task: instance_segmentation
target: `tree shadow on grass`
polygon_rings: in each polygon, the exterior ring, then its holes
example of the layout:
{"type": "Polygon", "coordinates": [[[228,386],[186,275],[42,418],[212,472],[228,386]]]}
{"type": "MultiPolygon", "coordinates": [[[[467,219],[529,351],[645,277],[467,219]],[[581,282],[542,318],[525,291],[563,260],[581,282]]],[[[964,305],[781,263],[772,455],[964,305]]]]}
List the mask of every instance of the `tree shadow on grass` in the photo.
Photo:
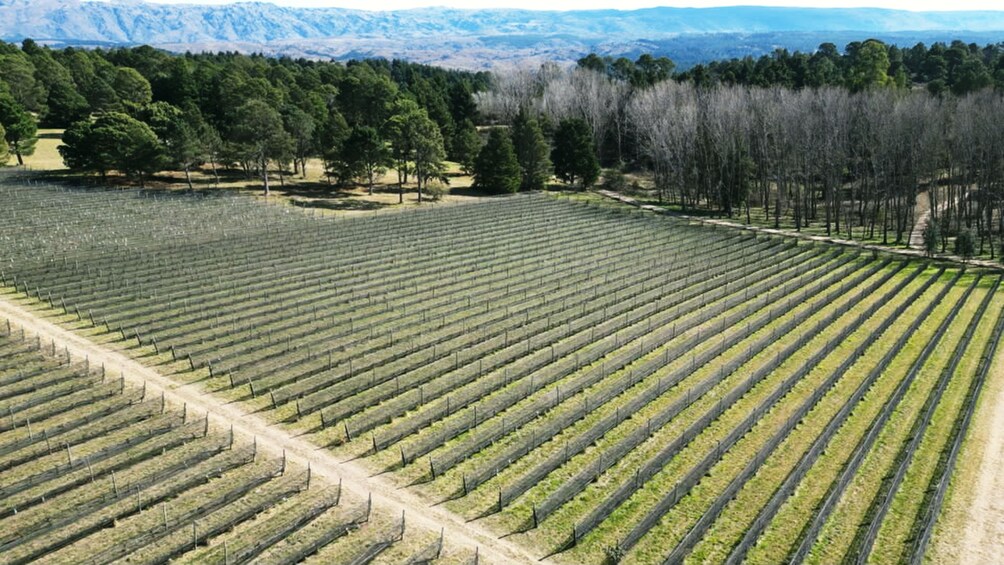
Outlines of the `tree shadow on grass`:
{"type": "Polygon", "coordinates": [[[293,205],[300,208],[329,210],[336,211],[372,211],[387,208],[390,204],[365,200],[354,198],[346,199],[326,199],[308,200],[298,199],[292,200],[293,205]]]}

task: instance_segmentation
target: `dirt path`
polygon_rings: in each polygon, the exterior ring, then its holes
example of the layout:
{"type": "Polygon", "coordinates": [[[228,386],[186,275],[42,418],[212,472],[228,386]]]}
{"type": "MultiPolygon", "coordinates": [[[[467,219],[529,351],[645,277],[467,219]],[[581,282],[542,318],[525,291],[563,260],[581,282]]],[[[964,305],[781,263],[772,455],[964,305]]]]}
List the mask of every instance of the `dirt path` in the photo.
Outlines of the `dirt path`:
{"type": "Polygon", "coordinates": [[[236,435],[249,440],[256,436],[258,448],[279,457],[284,449],[290,462],[305,466],[309,461],[313,472],[333,482],[342,479],[343,488],[362,500],[372,493],[375,508],[399,516],[405,510],[408,523],[433,532],[443,528],[446,541],[455,547],[479,548],[479,555],[485,562],[499,564],[539,562],[527,550],[505,539],[501,539],[478,523],[465,523],[463,519],[438,506],[432,508],[414,492],[399,488],[385,477],[371,477],[370,472],[359,465],[340,461],[331,454],[308,441],[270,424],[254,414],[247,414],[240,405],[224,402],[201,390],[195,385],[182,385],[118,352],[112,351],[59,326],[12,302],[5,296],[0,296],[0,320],[7,318],[14,327],[23,327],[27,335],[38,334],[44,343],[54,339],[58,348],[66,347],[74,357],[88,358],[92,367],[101,364],[112,374],[123,373],[127,381],[140,386],[146,383],[148,394],[159,395],[162,390],[168,402],[180,406],[187,403],[188,409],[196,414],[209,411],[212,424],[225,428],[232,424],[236,435]]]}
{"type": "MultiPolygon", "coordinates": [[[[787,230],[768,228],[726,220],[690,216],[658,206],[643,204],[632,198],[607,190],[598,190],[598,194],[625,204],[655,213],[669,215],[706,225],[720,226],[735,229],[793,238],[891,254],[914,258],[926,258],[923,250],[895,248],[878,245],[862,243],[857,241],[833,237],[814,235],[787,230]]],[[[1004,270],[1004,264],[994,261],[975,259],[965,261],[957,255],[945,254],[937,254],[934,259],[945,260],[974,267],[979,267],[999,271],[1004,270]]]]}
{"type": "Polygon", "coordinates": [[[914,226],[909,237],[909,247],[913,249],[924,249],[924,240],[923,233],[927,226],[931,218],[930,196],[928,191],[923,191],[917,195],[917,199],[915,211],[915,219],[914,226]]]}
{"type": "MultiPolygon", "coordinates": [[[[966,449],[961,453],[962,458],[977,461],[967,469],[954,477],[956,493],[944,507],[941,522],[946,523],[951,530],[936,533],[936,541],[927,553],[932,563],[949,563],[963,565],[999,565],[1004,562],[1004,495],[1004,427],[1004,347],[998,349],[996,360],[989,376],[991,380],[982,396],[981,406],[971,423],[966,449]]],[[[846,240],[751,226],[729,221],[686,216],[655,206],[647,205],[615,192],[599,190],[603,196],[656,213],[669,214],[708,224],[885,252],[912,257],[925,257],[920,249],[896,249],[846,240]]],[[[1000,270],[1004,267],[991,261],[971,260],[968,265],[1000,270]]],[[[938,254],[937,258],[962,263],[961,257],[938,254]]],[[[923,248],[922,233],[925,222],[918,221],[921,237],[919,248],[923,248]]],[[[929,219],[929,203],[924,211],[929,219]]],[[[911,247],[915,247],[911,233],[911,247]]]]}
{"type": "Polygon", "coordinates": [[[949,502],[946,515],[953,531],[941,532],[942,542],[935,546],[933,556],[947,563],[996,565],[1004,562],[1004,494],[1004,348],[1000,348],[988,379],[992,379],[980,404],[967,445],[961,456],[974,458],[978,462],[971,467],[976,471],[956,478],[964,483],[954,485],[959,491],[959,495],[949,502]]]}

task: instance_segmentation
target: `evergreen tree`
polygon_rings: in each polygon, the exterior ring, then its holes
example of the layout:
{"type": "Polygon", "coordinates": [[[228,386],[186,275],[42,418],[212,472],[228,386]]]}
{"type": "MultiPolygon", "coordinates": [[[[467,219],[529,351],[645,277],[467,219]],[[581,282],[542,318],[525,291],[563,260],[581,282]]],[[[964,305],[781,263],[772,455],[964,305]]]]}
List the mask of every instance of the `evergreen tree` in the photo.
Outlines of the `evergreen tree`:
{"type": "Polygon", "coordinates": [[[481,139],[473,123],[467,119],[458,129],[455,135],[452,146],[453,153],[452,157],[455,162],[459,163],[462,171],[466,174],[470,174],[473,172],[474,164],[482,144],[481,139]]]}
{"type": "Polygon", "coordinates": [[[521,109],[512,126],[511,132],[512,142],[520,170],[520,191],[543,190],[550,175],[551,163],[549,157],[549,147],[537,120],[528,115],[525,109],[521,109]]]}
{"type": "Polygon", "coordinates": [[[466,121],[473,122],[477,121],[478,112],[477,107],[472,95],[470,87],[466,82],[460,81],[453,83],[448,92],[449,99],[450,113],[453,120],[458,126],[466,121]]]}
{"type": "Polygon", "coordinates": [[[398,178],[399,202],[403,202],[403,185],[408,182],[408,178],[412,171],[410,164],[414,157],[417,134],[415,127],[418,121],[422,118],[421,109],[413,100],[405,98],[397,100],[393,106],[393,113],[384,126],[385,135],[391,144],[391,152],[398,178]]]}
{"type": "Polygon", "coordinates": [[[925,254],[929,257],[933,256],[938,250],[939,243],[941,237],[936,223],[932,219],[925,227],[922,233],[923,237],[923,243],[925,254]]]}
{"type": "Polygon", "coordinates": [[[313,157],[316,152],[315,137],[316,122],[310,114],[295,106],[287,106],[283,111],[282,115],[285,129],[292,139],[294,173],[299,172],[305,179],[306,175],[306,166],[308,158],[313,157]]]}
{"type": "Polygon", "coordinates": [[[386,147],[377,130],[368,126],[359,126],[353,129],[345,144],[343,159],[345,169],[341,175],[346,178],[361,177],[367,182],[369,194],[372,194],[376,177],[384,172],[386,167],[389,163],[389,155],[386,147]]]}
{"type": "MultiPolygon", "coordinates": [[[[321,125],[315,132],[317,141],[327,174],[338,176],[339,171],[343,169],[343,153],[346,141],[351,132],[351,129],[342,115],[336,108],[330,107],[326,118],[321,125]]],[[[348,180],[343,177],[339,177],[339,181],[348,180]]]]}
{"type": "MultiPolygon", "coordinates": [[[[5,166],[9,158],[8,146],[5,144],[0,144],[0,167],[5,166]]],[[[5,135],[5,131],[1,123],[0,126],[0,135],[5,135]]]]}
{"type": "Polygon", "coordinates": [[[972,258],[975,252],[975,243],[974,236],[971,230],[967,228],[963,228],[957,235],[955,241],[955,253],[965,261],[967,261],[972,258]]]}
{"type": "Polygon", "coordinates": [[[847,78],[848,87],[853,91],[857,92],[871,88],[887,86],[893,83],[893,78],[888,75],[890,64],[887,48],[881,41],[871,39],[861,43],[853,42],[847,46],[850,61],[847,78]]]}
{"type": "Polygon", "coordinates": [[[474,180],[473,187],[491,194],[500,194],[516,192],[520,185],[520,167],[509,136],[502,129],[493,129],[486,144],[479,153],[474,166],[474,180]]]}
{"type": "Polygon", "coordinates": [[[50,49],[40,47],[33,40],[25,39],[21,49],[27,54],[35,68],[35,77],[46,93],[46,99],[39,112],[39,122],[49,127],[65,128],[74,122],[86,117],[89,113],[87,101],[78,91],[71,74],[63,65],[56,60],[50,49]]]}
{"type": "Polygon", "coordinates": [[[150,83],[139,72],[132,68],[126,67],[121,67],[116,70],[113,80],[111,84],[117,98],[126,105],[141,106],[148,104],[152,101],[152,89],[150,83]]]}
{"type": "Polygon", "coordinates": [[[20,51],[13,50],[9,53],[0,55],[0,82],[4,82],[17,103],[29,111],[42,111],[46,92],[43,85],[38,83],[35,77],[35,68],[28,56],[20,51]]]}
{"type": "Polygon", "coordinates": [[[595,149],[590,128],[583,120],[575,118],[561,121],[554,135],[554,147],[551,153],[551,159],[554,165],[555,174],[565,182],[574,185],[577,180],[581,188],[585,189],[595,183],[599,176],[600,168],[595,149]]]}
{"type": "Polygon", "coordinates": [[[199,138],[200,120],[196,115],[188,115],[179,108],[165,102],[156,102],[146,105],[139,113],[139,117],[154,131],[161,143],[170,169],[184,171],[189,189],[194,189],[190,170],[203,162],[204,146],[199,138]]]}
{"type": "Polygon", "coordinates": [[[392,154],[398,174],[399,186],[399,201],[403,203],[403,184],[408,182],[408,174],[413,173],[416,181],[419,202],[423,201],[422,188],[427,181],[434,179],[444,179],[446,154],[442,134],[436,122],[431,119],[425,109],[410,99],[401,99],[394,105],[394,113],[388,121],[385,127],[392,149],[392,154]]]}
{"type": "Polygon", "coordinates": [[[97,172],[104,178],[113,169],[139,180],[142,187],[147,176],[163,169],[167,163],[160,141],[148,125],[125,114],[112,112],[100,115],[94,122],[82,121],[76,123],[66,130],[63,139],[64,144],[58,148],[68,168],[73,170],[97,172]]]}
{"type": "Polygon", "coordinates": [[[425,117],[418,119],[413,128],[416,135],[413,146],[414,150],[414,171],[416,179],[419,204],[423,201],[423,188],[430,180],[437,180],[446,183],[444,159],[446,159],[446,153],[441,132],[437,123],[428,117],[423,110],[421,114],[425,117]]]}
{"type": "Polygon", "coordinates": [[[270,162],[275,161],[281,163],[290,157],[292,150],[292,140],[284,129],[281,116],[272,106],[262,100],[252,99],[238,109],[239,122],[235,125],[234,140],[246,148],[248,154],[262,176],[265,197],[270,194],[267,169],[270,162]]]}
{"type": "Polygon", "coordinates": [[[5,140],[10,152],[16,156],[18,165],[24,165],[23,155],[33,155],[37,138],[37,126],[34,118],[7,92],[0,90],[0,123],[5,129],[5,140]]]}

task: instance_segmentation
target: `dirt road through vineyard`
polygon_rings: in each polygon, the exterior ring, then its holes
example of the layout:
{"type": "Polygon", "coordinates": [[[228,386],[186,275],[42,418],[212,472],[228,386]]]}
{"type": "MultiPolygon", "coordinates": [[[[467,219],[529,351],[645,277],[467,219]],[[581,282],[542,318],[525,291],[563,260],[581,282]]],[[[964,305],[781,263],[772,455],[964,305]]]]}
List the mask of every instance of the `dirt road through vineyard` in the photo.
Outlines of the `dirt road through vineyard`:
{"type": "Polygon", "coordinates": [[[454,548],[478,549],[482,562],[497,564],[522,563],[538,563],[537,559],[522,547],[497,536],[475,522],[469,523],[439,506],[431,506],[412,491],[400,488],[384,477],[372,477],[367,469],[351,462],[342,462],[328,452],[309,442],[267,422],[256,415],[246,413],[240,405],[227,403],[199,389],[197,385],[182,385],[120,353],[101,346],[60,326],[0,295],[0,323],[9,320],[15,332],[22,327],[28,337],[38,335],[45,344],[54,340],[57,348],[66,348],[74,358],[87,358],[92,367],[102,364],[115,376],[121,371],[127,382],[140,386],[146,383],[147,393],[157,395],[164,391],[166,401],[180,406],[186,404],[189,411],[198,414],[209,412],[211,424],[225,428],[232,424],[236,435],[249,441],[255,436],[259,450],[280,457],[284,449],[290,461],[305,466],[310,461],[312,471],[332,482],[342,481],[343,489],[362,499],[372,494],[375,509],[398,516],[404,511],[408,524],[436,532],[443,528],[446,543],[454,548]]]}
{"type": "Polygon", "coordinates": [[[942,519],[941,530],[931,556],[934,563],[957,563],[961,565],[997,565],[1004,562],[1004,476],[1004,347],[999,348],[967,439],[968,444],[962,450],[960,470],[953,479],[957,491],[954,499],[949,500],[942,519]]]}

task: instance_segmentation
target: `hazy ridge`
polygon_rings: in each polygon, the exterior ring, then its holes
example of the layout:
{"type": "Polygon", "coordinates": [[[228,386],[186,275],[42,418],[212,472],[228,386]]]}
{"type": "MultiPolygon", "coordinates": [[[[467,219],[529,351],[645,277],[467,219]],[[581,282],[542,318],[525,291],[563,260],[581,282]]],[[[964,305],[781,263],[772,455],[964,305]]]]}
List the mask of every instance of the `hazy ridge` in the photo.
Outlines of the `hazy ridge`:
{"type": "Polygon", "coordinates": [[[721,48],[722,40],[695,40],[694,34],[729,34],[727,40],[749,50],[732,50],[727,56],[768,52],[775,47],[803,48],[836,36],[859,40],[870,36],[929,41],[957,37],[974,41],[997,41],[997,30],[1004,30],[1004,11],[926,12],[880,9],[826,9],[766,7],[692,8],[654,8],[630,11],[594,10],[561,12],[506,9],[474,10],[431,8],[385,12],[373,12],[333,8],[288,8],[266,3],[251,2],[217,6],[167,5],[139,1],[25,0],[0,0],[0,37],[11,42],[28,37],[57,44],[149,44],[176,50],[230,49],[323,58],[371,56],[403,57],[419,61],[467,67],[487,66],[488,61],[545,58],[567,60],[589,51],[613,54],[654,51],[674,57],[673,49],[683,52],[674,58],[684,65],[724,55],[701,51],[701,42],[721,48]],[[786,32],[799,32],[790,38],[786,32]]]}

